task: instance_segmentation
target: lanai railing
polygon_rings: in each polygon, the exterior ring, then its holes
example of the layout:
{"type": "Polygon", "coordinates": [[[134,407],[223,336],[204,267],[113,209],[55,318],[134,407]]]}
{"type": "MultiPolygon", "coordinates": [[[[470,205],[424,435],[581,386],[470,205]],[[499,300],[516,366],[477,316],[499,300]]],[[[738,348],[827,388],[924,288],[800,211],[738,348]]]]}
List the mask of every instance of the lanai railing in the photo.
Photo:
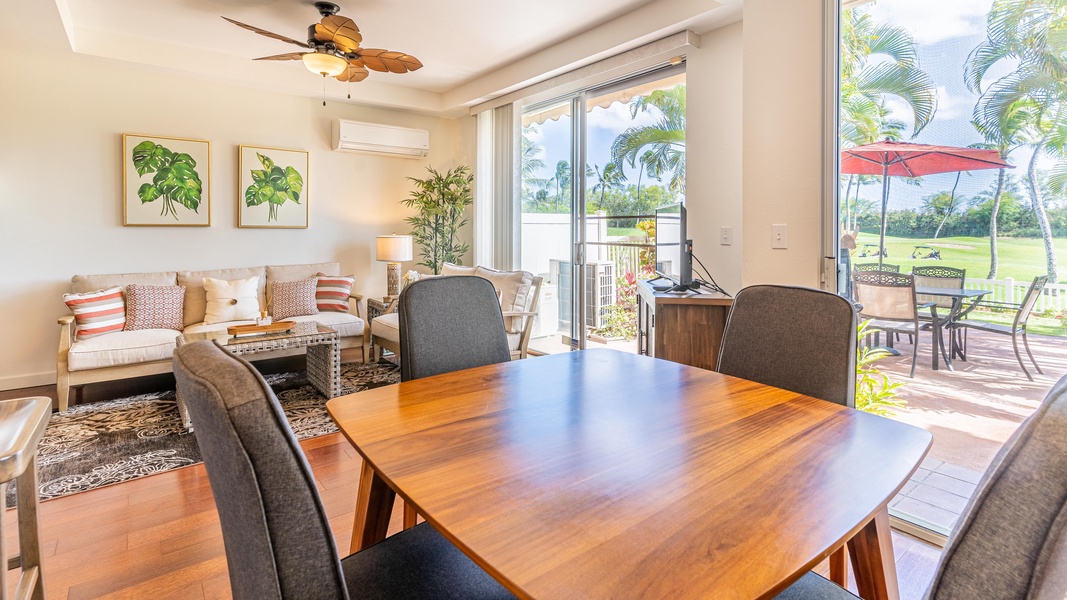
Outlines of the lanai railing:
{"type": "MultiPolygon", "coordinates": [[[[1019,281],[1009,278],[996,280],[967,278],[964,285],[968,289],[976,289],[989,290],[993,292],[984,298],[990,301],[1013,303],[1017,304],[1021,302],[1032,281],[1019,281]]],[[[1046,284],[1034,307],[1034,312],[1040,313],[1052,310],[1058,313],[1067,310],[1067,284],[1046,284]]]]}

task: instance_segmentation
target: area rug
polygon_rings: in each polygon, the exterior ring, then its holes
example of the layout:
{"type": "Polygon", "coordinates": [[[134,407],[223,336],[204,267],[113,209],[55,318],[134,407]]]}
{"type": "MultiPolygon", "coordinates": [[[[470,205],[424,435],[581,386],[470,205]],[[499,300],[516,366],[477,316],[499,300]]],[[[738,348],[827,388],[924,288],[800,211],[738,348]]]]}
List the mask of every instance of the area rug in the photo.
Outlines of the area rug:
{"type": "MultiPolygon", "coordinates": [[[[64,412],[53,415],[38,448],[40,499],[50,499],[163,472],[201,462],[201,455],[193,433],[181,427],[174,390],[74,406],[64,412]]],[[[305,370],[264,376],[280,401],[295,435],[301,440],[335,432],[337,428],[325,410],[326,399],[307,382],[305,370]]],[[[396,383],[400,381],[399,367],[390,363],[372,364],[345,363],[341,373],[343,393],[347,394],[396,383]]],[[[9,486],[7,507],[14,506],[14,486],[9,486]]]]}

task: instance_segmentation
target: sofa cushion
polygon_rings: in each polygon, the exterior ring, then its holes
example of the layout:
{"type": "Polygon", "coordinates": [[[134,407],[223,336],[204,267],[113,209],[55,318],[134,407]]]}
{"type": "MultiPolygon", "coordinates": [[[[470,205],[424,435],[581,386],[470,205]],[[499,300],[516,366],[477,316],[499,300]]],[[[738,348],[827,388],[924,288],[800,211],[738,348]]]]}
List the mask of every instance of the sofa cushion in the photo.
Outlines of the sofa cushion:
{"type": "Polygon", "coordinates": [[[258,294],[258,306],[266,306],[265,289],[265,267],[250,267],[248,268],[235,268],[204,271],[181,271],[177,273],[177,283],[186,287],[186,292],[184,308],[184,325],[188,326],[205,321],[207,301],[206,294],[203,284],[203,279],[208,278],[224,280],[235,280],[259,277],[258,294]]]}
{"type": "MultiPolygon", "coordinates": [[[[372,320],[371,325],[371,332],[373,336],[380,337],[393,342],[399,344],[399,338],[398,313],[389,313],[391,314],[382,315],[372,320]]],[[[518,350],[521,337],[521,333],[508,333],[507,335],[509,350],[513,351],[518,350]]]]}
{"type": "MultiPolygon", "coordinates": [[[[527,271],[499,271],[479,266],[475,270],[475,275],[488,279],[500,293],[501,309],[505,312],[513,311],[518,312],[525,312],[529,304],[529,298],[534,276],[527,271]]],[[[505,325],[508,333],[521,333],[523,322],[521,317],[505,318],[505,325]]]]}
{"type": "Polygon", "coordinates": [[[338,331],[341,337],[359,337],[363,335],[365,328],[365,322],[360,318],[348,313],[330,312],[321,312],[315,315],[310,315],[291,317],[285,320],[297,322],[313,321],[338,331]]]}
{"type": "Polygon", "coordinates": [[[398,344],[400,338],[399,333],[398,314],[394,312],[374,318],[371,322],[371,332],[372,336],[380,337],[394,342],[398,344]]]}
{"type": "Polygon", "coordinates": [[[74,314],[76,329],[76,340],[83,340],[123,330],[125,323],[125,307],[122,289],[116,285],[105,289],[84,293],[64,295],[64,301],[74,314]]]}
{"type": "Polygon", "coordinates": [[[123,288],[132,283],[147,285],[175,285],[177,281],[177,272],[159,272],[157,273],[135,273],[88,275],[75,275],[71,280],[71,291],[76,294],[89,292],[115,286],[123,288]]]}
{"type": "Polygon", "coordinates": [[[348,313],[350,309],[350,302],[351,292],[355,282],[355,276],[331,276],[319,273],[317,277],[316,294],[316,304],[319,312],[339,312],[348,313]]]}
{"type": "Polygon", "coordinates": [[[128,331],[144,329],[164,329],[181,330],[183,326],[183,305],[185,290],[184,286],[163,286],[131,284],[126,287],[126,321],[124,329],[128,331]]]}
{"type": "Polygon", "coordinates": [[[209,278],[203,280],[207,300],[206,311],[203,322],[211,324],[237,320],[255,319],[260,316],[260,303],[257,292],[260,277],[251,277],[246,279],[232,280],[224,280],[209,278]]]}
{"type": "Polygon", "coordinates": [[[273,283],[279,281],[294,281],[312,278],[319,274],[330,275],[340,275],[340,265],[336,262],[300,264],[293,265],[269,266],[265,267],[266,281],[266,289],[270,290],[273,283]]]}
{"type": "Polygon", "coordinates": [[[319,312],[316,301],[316,292],[317,280],[313,278],[293,281],[276,281],[271,284],[271,313],[274,319],[283,319],[296,316],[315,315],[319,312]]]}
{"type": "Polygon", "coordinates": [[[162,360],[169,360],[175,347],[175,341],[180,332],[168,329],[146,329],[133,331],[120,331],[107,335],[99,336],[72,344],[67,357],[69,371],[77,371],[162,360]]]}

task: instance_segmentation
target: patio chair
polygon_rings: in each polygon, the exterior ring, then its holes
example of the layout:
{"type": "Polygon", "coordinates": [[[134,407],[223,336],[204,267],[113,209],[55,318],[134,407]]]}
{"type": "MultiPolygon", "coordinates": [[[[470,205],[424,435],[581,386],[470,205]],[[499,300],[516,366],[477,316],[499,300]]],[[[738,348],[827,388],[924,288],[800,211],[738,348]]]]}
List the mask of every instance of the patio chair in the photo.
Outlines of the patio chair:
{"type": "MultiPolygon", "coordinates": [[[[1067,460],[1067,377],[1059,381],[1036,411],[1008,441],[993,460],[954,529],[941,556],[935,576],[924,597],[930,600],[946,600],[950,598],[988,598],[992,599],[1063,598],[1067,589],[1067,571],[1064,567],[1064,552],[1067,539],[1064,516],[1067,512],[1067,470],[1061,467],[1067,460]]],[[[813,573],[808,573],[779,596],[777,600],[856,599],[853,595],[813,573]]]]}
{"type": "Polygon", "coordinates": [[[404,531],[362,551],[339,559],[330,523],[316,488],[314,476],[272,389],[249,363],[220,348],[215,342],[201,341],[176,348],[173,359],[174,374],[195,424],[195,435],[203,456],[221,522],[232,594],[236,599],[334,598],[512,598],[511,594],[427,523],[404,531]]]}
{"type": "Polygon", "coordinates": [[[1027,369],[1021,356],[1018,340],[1022,339],[1023,346],[1030,360],[1039,374],[1043,374],[1028,345],[1026,333],[1027,321],[1048,279],[1048,276],[1039,276],[1034,279],[1021,303],[1017,305],[990,301],[981,301],[976,305],[997,308],[1011,308],[1016,310],[1012,325],[1008,325],[968,320],[959,321],[953,324],[953,330],[962,329],[963,341],[963,351],[965,357],[967,350],[967,332],[971,329],[992,333],[1011,336],[1014,353],[1017,360],[1024,373],[1030,381],[1035,380],[1027,369]]]}
{"type": "MultiPolygon", "coordinates": [[[[929,287],[953,289],[962,289],[964,285],[966,270],[958,268],[945,266],[914,266],[912,270],[916,287],[929,287]]],[[[958,314],[953,314],[954,306],[953,300],[949,297],[918,294],[917,299],[918,304],[934,303],[942,320],[950,324],[954,320],[958,319],[974,308],[973,304],[963,310],[958,314]]],[[[924,329],[928,329],[933,326],[931,317],[921,313],[919,319],[924,329]]],[[[940,339],[941,349],[944,353],[944,340],[940,339]]],[[[949,333],[951,338],[953,334],[950,328],[949,333]]]]}
{"type": "Polygon", "coordinates": [[[853,271],[863,272],[876,271],[880,270],[890,272],[900,272],[900,266],[895,264],[883,263],[880,269],[878,263],[862,263],[853,265],[853,271]]]}
{"type": "MultiPolygon", "coordinates": [[[[871,319],[868,331],[883,331],[890,335],[894,333],[902,333],[914,336],[912,363],[909,377],[914,377],[919,343],[919,319],[914,280],[912,275],[879,271],[853,273],[854,288],[857,301],[862,305],[859,315],[860,319],[871,319]]],[[[937,319],[936,305],[924,304],[931,309],[931,318],[937,319]]]]}

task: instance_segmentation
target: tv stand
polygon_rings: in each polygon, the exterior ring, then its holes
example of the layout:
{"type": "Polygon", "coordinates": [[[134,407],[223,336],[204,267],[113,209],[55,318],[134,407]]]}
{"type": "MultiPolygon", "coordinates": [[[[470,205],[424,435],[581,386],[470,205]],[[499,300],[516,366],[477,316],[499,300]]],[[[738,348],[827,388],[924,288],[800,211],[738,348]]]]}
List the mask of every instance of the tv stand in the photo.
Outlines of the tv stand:
{"type": "Polygon", "coordinates": [[[692,291],[677,293],[655,291],[650,281],[639,281],[637,306],[638,318],[638,353],[711,370],[716,368],[723,334],[732,299],[724,295],[702,291],[692,291]]]}

